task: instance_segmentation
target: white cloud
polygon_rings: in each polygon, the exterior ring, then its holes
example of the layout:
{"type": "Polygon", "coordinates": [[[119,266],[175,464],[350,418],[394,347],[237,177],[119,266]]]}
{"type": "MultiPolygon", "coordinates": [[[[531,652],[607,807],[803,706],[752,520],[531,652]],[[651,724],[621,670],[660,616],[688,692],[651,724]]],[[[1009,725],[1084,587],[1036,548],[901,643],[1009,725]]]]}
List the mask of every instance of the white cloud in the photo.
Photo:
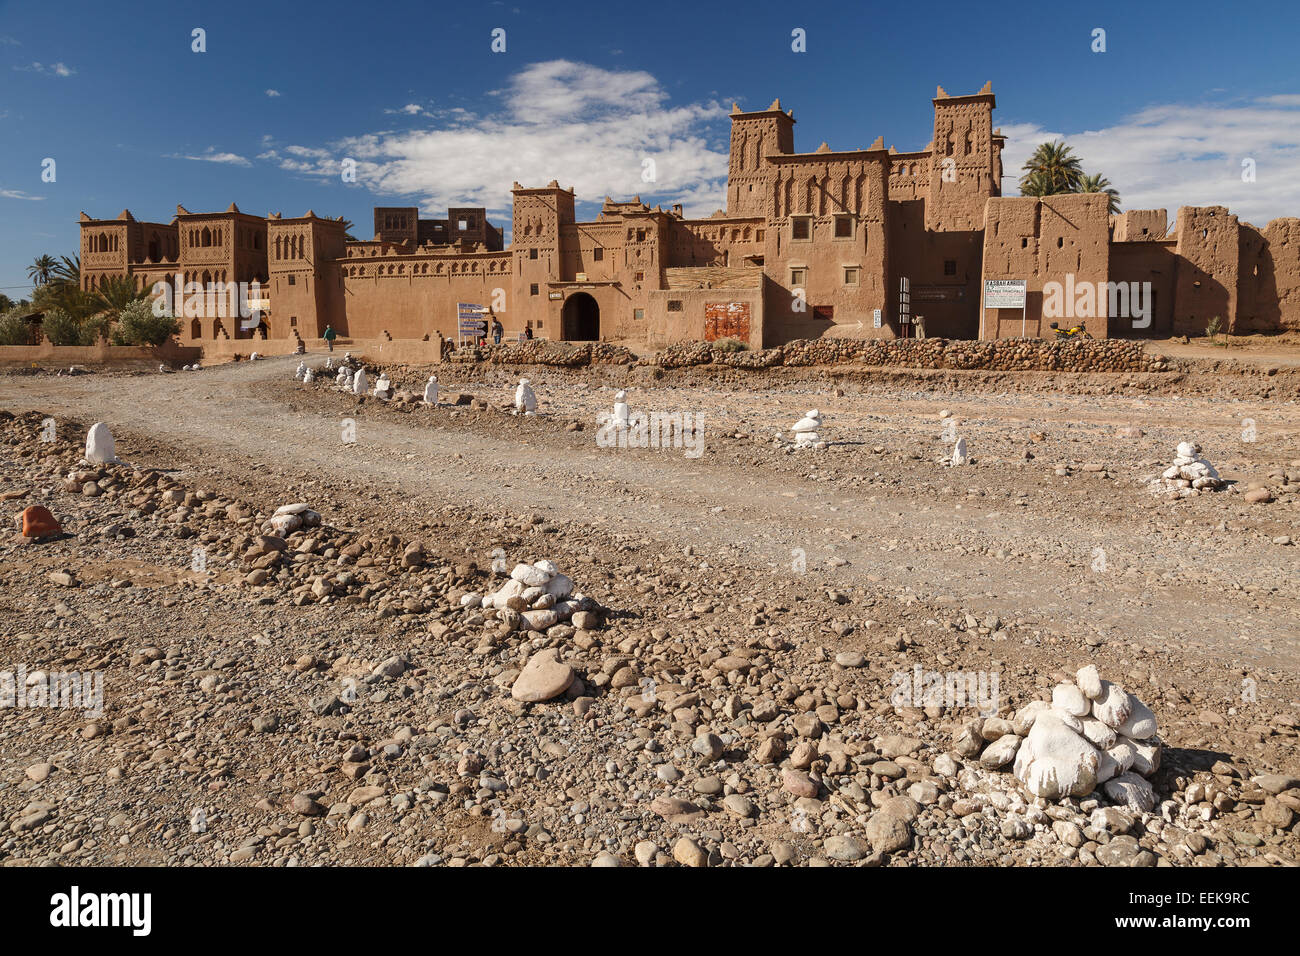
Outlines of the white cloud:
{"type": "Polygon", "coordinates": [[[26,66],[15,65],[12,69],[17,71],[37,73],[62,77],[74,75],[77,71],[61,62],[50,64],[43,64],[39,62],[34,62],[26,66]]]}
{"type": "Polygon", "coordinates": [[[21,190],[7,189],[0,189],[0,198],[36,201],[42,201],[46,197],[30,195],[21,190]]]}
{"type": "Polygon", "coordinates": [[[262,154],[287,170],[326,178],[338,177],[342,158],[356,159],[358,183],[378,193],[415,197],[426,210],[439,211],[450,205],[480,205],[495,211],[509,210],[512,182],[538,187],[553,179],[575,188],[579,201],[598,202],[606,195],[624,199],[638,193],[649,204],[683,201],[689,215],[708,215],[725,203],[726,147],[714,148],[709,140],[725,138],[726,107],[714,102],[668,106],[668,96],[654,76],[642,71],[607,70],[586,64],[558,60],[528,65],[492,95],[501,103],[497,110],[482,116],[459,108],[432,113],[415,103],[384,112],[437,117],[434,128],[357,134],[322,147],[292,146],[262,154]],[[645,158],[654,159],[654,182],[642,180],[645,158]]]}
{"type": "Polygon", "coordinates": [[[166,154],[165,158],[182,159],[194,161],[211,162],[221,164],[243,166],[252,166],[251,162],[247,158],[231,152],[217,152],[214,147],[209,147],[203,154],[166,154]]]}
{"type": "MultiPolygon", "coordinates": [[[[1180,206],[1225,205],[1242,219],[1262,228],[1272,218],[1300,215],[1300,134],[1300,96],[1279,95],[1238,102],[1199,104],[1170,104],[1148,107],[1104,129],[1071,132],[1053,131],[1029,122],[1002,126],[1008,140],[1004,156],[1004,174],[1018,178],[1022,164],[1039,142],[1063,138],[1082,159],[1085,172],[1102,172],[1120,192],[1123,209],[1167,208],[1171,222],[1180,206]],[[1254,160],[1255,182],[1243,182],[1243,160],[1254,160]]],[[[1008,194],[1014,193],[1014,179],[1004,182],[1008,194]]]]}
{"type": "Polygon", "coordinates": [[[266,96],[271,98],[280,97],[281,95],[279,91],[275,89],[268,88],[265,92],[266,96]]]}

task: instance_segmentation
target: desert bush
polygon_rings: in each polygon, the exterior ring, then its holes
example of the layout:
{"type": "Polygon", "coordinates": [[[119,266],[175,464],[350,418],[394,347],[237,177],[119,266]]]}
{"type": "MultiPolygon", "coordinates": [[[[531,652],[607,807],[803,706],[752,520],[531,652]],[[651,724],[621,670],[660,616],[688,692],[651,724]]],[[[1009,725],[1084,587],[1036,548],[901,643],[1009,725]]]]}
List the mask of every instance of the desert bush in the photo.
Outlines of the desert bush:
{"type": "Polygon", "coordinates": [[[734,338],[723,338],[713,342],[712,346],[714,350],[725,353],[730,352],[748,351],[749,345],[734,338]]]}
{"type": "Polygon", "coordinates": [[[0,316],[0,345],[15,345],[20,346],[30,344],[30,331],[29,326],[21,313],[26,310],[12,309],[0,316]]]}
{"type": "Polygon", "coordinates": [[[73,346],[85,344],[82,340],[82,327],[80,322],[64,310],[55,308],[46,311],[42,320],[42,330],[45,336],[54,346],[73,346]]]}
{"type": "Polygon", "coordinates": [[[123,307],[118,316],[118,320],[112,332],[112,344],[117,345],[160,345],[179,332],[179,323],[170,315],[155,316],[150,302],[143,300],[136,300],[123,307]]]}

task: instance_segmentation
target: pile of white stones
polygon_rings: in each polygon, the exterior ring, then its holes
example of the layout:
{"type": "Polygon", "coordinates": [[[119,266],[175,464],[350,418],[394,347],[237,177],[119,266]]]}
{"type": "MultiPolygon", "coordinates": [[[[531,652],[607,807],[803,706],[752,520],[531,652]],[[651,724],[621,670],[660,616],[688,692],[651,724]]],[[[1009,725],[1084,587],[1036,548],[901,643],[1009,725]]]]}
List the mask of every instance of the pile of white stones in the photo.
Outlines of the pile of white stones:
{"type": "Polygon", "coordinates": [[[321,515],[304,503],[299,502],[281,506],[275,512],[262,526],[262,533],[276,535],[282,538],[301,528],[320,527],[322,520],[321,515]]]}
{"type": "Polygon", "coordinates": [[[1085,797],[1100,786],[1111,801],[1140,812],[1152,811],[1159,799],[1148,780],[1160,767],[1160,746],[1155,715],[1140,699],[1101,677],[1093,664],[1078,670],[1075,683],[1061,683],[1054,688],[1051,703],[1036,699],[1009,718],[992,717],[960,729],[955,740],[957,753],[975,759],[987,770],[1005,770],[1010,764],[1015,776],[1031,795],[1052,801],[1085,797]]]}
{"type": "Polygon", "coordinates": [[[822,416],[818,409],[811,409],[806,412],[804,417],[794,424],[791,429],[795,436],[795,447],[799,448],[808,447],[823,449],[828,446],[821,438],[819,433],[822,426],[822,416]]]}
{"type": "Polygon", "coordinates": [[[528,416],[535,416],[537,407],[536,395],[528,378],[521,378],[515,392],[514,405],[514,414],[522,414],[528,416]]]}
{"type": "Polygon", "coordinates": [[[539,560],[532,564],[518,563],[510,573],[509,580],[496,592],[485,595],[470,593],[461,598],[461,604],[466,607],[476,604],[486,610],[494,610],[499,621],[514,630],[527,630],[543,632],[560,623],[572,620],[575,627],[583,628],[595,625],[594,602],[574,590],[574,581],[549,560],[539,560]]]}
{"type": "Polygon", "coordinates": [[[1176,455],[1171,466],[1160,475],[1149,480],[1149,486],[1154,493],[1165,494],[1180,498],[1193,496],[1205,491],[1214,491],[1223,487],[1224,483],[1216,469],[1207,461],[1200,457],[1201,447],[1191,442],[1181,442],[1176,449],[1176,455]]]}

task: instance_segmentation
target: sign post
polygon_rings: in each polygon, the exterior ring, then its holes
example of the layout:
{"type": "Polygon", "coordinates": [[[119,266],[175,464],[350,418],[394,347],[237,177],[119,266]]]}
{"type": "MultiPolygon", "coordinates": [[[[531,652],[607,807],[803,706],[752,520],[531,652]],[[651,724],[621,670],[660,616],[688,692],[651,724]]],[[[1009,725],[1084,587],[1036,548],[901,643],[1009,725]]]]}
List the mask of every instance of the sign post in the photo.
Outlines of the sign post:
{"type": "Polygon", "coordinates": [[[1020,308],[1022,312],[1022,339],[1026,334],[1027,280],[1012,279],[1014,280],[984,280],[984,300],[981,315],[979,338],[983,339],[985,311],[989,309],[1020,308]]]}
{"type": "Polygon", "coordinates": [[[489,310],[480,305],[467,303],[458,303],[458,337],[457,348],[461,348],[465,336],[470,334],[476,342],[479,336],[486,333],[487,321],[480,316],[486,315],[489,310]]]}

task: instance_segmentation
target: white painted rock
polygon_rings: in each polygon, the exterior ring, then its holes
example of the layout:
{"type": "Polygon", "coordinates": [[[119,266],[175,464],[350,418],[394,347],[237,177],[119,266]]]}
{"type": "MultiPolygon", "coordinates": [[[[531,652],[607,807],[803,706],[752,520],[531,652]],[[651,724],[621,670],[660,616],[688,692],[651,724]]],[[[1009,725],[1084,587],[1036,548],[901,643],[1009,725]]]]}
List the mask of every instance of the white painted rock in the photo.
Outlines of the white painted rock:
{"type": "Polygon", "coordinates": [[[614,425],[619,428],[627,428],[629,423],[629,407],[626,401],[626,391],[621,390],[616,393],[613,416],[614,415],[614,425]]]}
{"type": "Polygon", "coordinates": [[[527,587],[540,587],[546,584],[552,576],[548,572],[530,565],[520,563],[512,570],[510,577],[514,580],[520,582],[527,587]]]}
{"type": "Polygon", "coordinates": [[[1027,736],[1038,716],[1042,713],[1051,710],[1051,705],[1041,700],[1033,700],[1016,712],[1012,720],[1012,726],[1013,732],[1022,737],[1027,736]]]}
{"type": "Polygon", "coordinates": [[[544,631],[559,622],[559,614],[553,609],[535,609],[522,612],[521,616],[531,629],[535,631],[544,631]]]}
{"type": "Polygon", "coordinates": [[[1068,796],[1083,796],[1094,790],[1099,762],[1098,752],[1087,740],[1064,724],[1055,712],[1040,713],[1029,734],[1022,743],[1016,756],[1014,769],[1015,775],[1033,795],[1053,800],[1068,796]]]}
{"type": "Polygon", "coordinates": [[[966,441],[964,438],[958,438],[954,446],[952,456],[952,464],[955,466],[963,466],[969,464],[969,459],[966,441]]]}
{"type": "Polygon", "coordinates": [[[530,385],[530,379],[524,378],[520,380],[515,395],[515,406],[516,412],[529,413],[535,413],[537,405],[536,396],[530,385]]]}
{"type": "Polygon", "coordinates": [[[1160,749],[1159,744],[1133,740],[1121,737],[1121,741],[1131,747],[1134,754],[1132,769],[1136,772],[1145,776],[1150,776],[1158,770],[1160,765],[1160,749]]]}
{"type": "Polygon", "coordinates": [[[1106,748],[1106,752],[1116,763],[1119,773],[1124,773],[1132,768],[1136,755],[1134,748],[1128,742],[1120,741],[1110,748],[1106,748]]]}
{"type": "Polygon", "coordinates": [[[359,367],[356,372],[352,382],[352,388],[353,394],[362,395],[366,394],[367,379],[364,367],[359,367]]]}
{"type": "Polygon", "coordinates": [[[436,376],[430,376],[424,391],[424,403],[437,406],[439,389],[437,378],[436,376]]]}
{"type": "Polygon", "coordinates": [[[1106,782],[1103,788],[1107,796],[1114,802],[1139,812],[1147,812],[1153,810],[1157,803],[1157,796],[1151,784],[1142,777],[1130,772],[1122,774],[1106,782]]]}
{"type": "Polygon", "coordinates": [[[793,425],[791,430],[796,434],[808,432],[815,432],[819,430],[822,424],[822,417],[817,409],[812,409],[805,413],[805,416],[793,425]]]}
{"type": "Polygon", "coordinates": [[[90,427],[87,436],[85,450],[85,460],[96,464],[116,462],[115,447],[115,442],[107,425],[101,422],[97,422],[90,427]]]}
{"type": "Polygon", "coordinates": [[[1093,717],[1089,716],[1082,718],[1082,730],[1084,737],[1100,749],[1105,750],[1115,745],[1118,740],[1118,736],[1115,730],[1093,717]]]}
{"type": "Polygon", "coordinates": [[[566,600],[573,591],[574,581],[566,575],[557,573],[550,578],[543,587],[544,592],[554,597],[558,601],[566,600]]]}
{"type": "Polygon", "coordinates": [[[505,608],[510,598],[521,596],[525,589],[525,585],[516,580],[510,580],[496,592],[484,598],[484,606],[489,606],[499,609],[505,608]]]}
{"type": "Polygon", "coordinates": [[[1097,667],[1091,664],[1078,670],[1076,674],[1076,684],[1090,701],[1096,699],[1102,694],[1102,682],[1097,667]]]}
{"type": "Polygon", "coordinates": [[[988,769],[1000,769],[1013,761],[1022,742],[1020,737],[1014,734],[1005,734],[986,748],[979,758],[981,765],[988,769]]]}
{"type": "Polygon", "coordinates": [[[1069,712],[1056,707],[1050,707],[1049,712],[1059,720],[1067,727],[1076,733],[1081,734],[1083,733],[1082,719],[1069,712]]]}
{"type": "Polygon", "coordinates": [[[1076,717],[1083,717],[1090,712],[1090,703],[1081,689],[1073,684],[1063,683],[1056,686],[1053,691],[1052,703],[1054,708],[1061,710],[1076,717]]]}
{"type": "Polygon", "coordinates": [[[1157,734],[1157,723],[1154,713],[1139,699],[1130,695],[1133,704],[1131,714],[1118,729],[1119,733],[1126,737],[1138,740],[1145,740],[1157,734]]]}
{"type": "Polygon", "coordinates": [[[1121,772],[1119,767],[1116,761],[1106,749],[1099,752],[1099,761],[1097,773],[1097,784],[1100,785],[1113,778],[1121,772]]]}
{"type": "Polygon", "coordinates": [[[1112,728],[1119,729],[1129,718],[1133,709],[1133,699],[1118,686],[1108,681],[1102,680],[1102,694],[1093,702],[1092,709],[1095,717],[1112,728]]]}
{"type": "Polygon", "coordinates": [[[573,682],[574,676],[572,668],[558,660],[558,650],[549,647],[532,656],[525,665],[511,687],[511,694],[514,699],[525,702],[539,702],[551,699],[564,693],[573,682]]]}

